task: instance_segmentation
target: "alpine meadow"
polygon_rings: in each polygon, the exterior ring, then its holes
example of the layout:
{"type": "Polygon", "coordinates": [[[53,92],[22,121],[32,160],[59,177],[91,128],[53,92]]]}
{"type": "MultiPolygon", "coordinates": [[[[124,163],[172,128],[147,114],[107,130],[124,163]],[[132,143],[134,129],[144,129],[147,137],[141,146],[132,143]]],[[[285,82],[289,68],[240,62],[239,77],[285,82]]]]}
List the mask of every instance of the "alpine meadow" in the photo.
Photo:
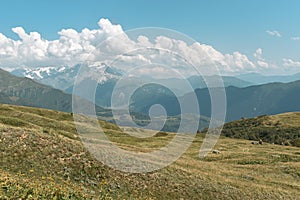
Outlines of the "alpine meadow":
{"type": "Polygon", "coordinates": [[[295,0],[279,1],[232,1],[195,1],[139,1],[105,1],[99,0],[73,1],[3,0],[0,9],[0,200],[45,200],[145,199],[150,200],[231,199],[235,200],[300,199],[300,26],[300,2],[295,0]]]}

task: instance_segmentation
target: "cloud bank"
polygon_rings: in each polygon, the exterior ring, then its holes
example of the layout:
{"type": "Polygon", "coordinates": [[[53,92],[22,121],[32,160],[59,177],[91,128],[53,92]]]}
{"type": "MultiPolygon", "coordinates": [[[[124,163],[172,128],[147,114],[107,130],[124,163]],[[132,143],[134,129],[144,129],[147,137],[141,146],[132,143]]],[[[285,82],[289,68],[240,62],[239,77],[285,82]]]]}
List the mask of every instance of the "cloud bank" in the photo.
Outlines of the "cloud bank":
{"type": "MultiPolygon", "coordinates": [[[[16,27],[11,30],[18,35],[19,39],[15,40],[11,39],[0,33],[0,68],[11,69],[22,66],[32,68],[50,66],[58,67],[65,66],[72,66],[90,60],[91,62],[99,60],[105,60],[110,57],[115,56],[122,52],[132,49],[136,49],[144,47],[161,48],[176,52],[183,55],[191,61],[195,66],[200,67],[207,60],[212,60],[217,64],[219,69],[222,74],[232,74],[252,72],[259,72],[269,67],[268,63],[261,57],[262,53],[261,49],[257,50],[253,56],[257,59],[252,61],[245,55],[237,51],[230,54],[224,54],[218,51],[210,45],[194,42],[190,44],[178,39],[171,38],[167,36],[158,36],[153,39],[143,35],[139,35],[136,40],[132,40],[120,25],[113,24],[107,19],[100,19],[98,23],[99,29],[91,29],[85,28],[79,32],[73,29],[63,29],[58,32],[59,38],[56,40],[47,40],[41,36],[39,32],[32,32],[28,33],[21,27],[16,27]],[[97,48],[102,41],[107,41],[99,48],[97,48]]],[[[152,62],[152,57],[137,53],[133,55],[122,55],[122,59],[135,64],[143,64],[152,62]]],[[[267,31],[268,34],[279,37],[282,35],[276,31],[267,31]]],[[[165,57],[161,56],[162,62],[165,57]]]]}

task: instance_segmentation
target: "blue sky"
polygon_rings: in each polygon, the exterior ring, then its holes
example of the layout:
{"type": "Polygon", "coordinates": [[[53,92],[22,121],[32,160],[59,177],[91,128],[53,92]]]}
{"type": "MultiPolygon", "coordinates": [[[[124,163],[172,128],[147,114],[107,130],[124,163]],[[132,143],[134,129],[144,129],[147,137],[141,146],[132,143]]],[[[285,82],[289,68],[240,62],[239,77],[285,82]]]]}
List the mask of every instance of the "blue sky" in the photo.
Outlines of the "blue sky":
{"type": "Polygon", "coordinates": [[[182,1],[176,0],[140,0],[120,1],[112,0],[108,1],[94,0],[89,1],[53,0],[22,0],[17,1],[12,0],[6,1],[2,0],[0,10],[0,32],[10,38],[17,39],[17,35],[10,29],[19,26],[24,28],[26,32],[36,31],[40,33],[43,38],[50,40],[56,39],[60,36],[56,33],[65,28],[72,28],[79,31],[86,27],[91,29],[98,28],[97,22],[101,18],[107,18],[114,24],[121,24],[124,30],[135,28],[151,26],[169,28],[179,31],[188,35],[201,43],[207,44],[212,46],[217,50],[223,53],[230,53],[238,51],[252,58],[255,51],[260,47],[263,51],[264,59],[274,62],[278,62],[285,58],[300,62],[300,14],[299,10],[300,6],[300,1],[294,0],[285,1],[281,0],[274,1],[270,0],[228,0],[224,1],[210,0],[203,1],[199,0],[182,1]],[[267,33],[267,31],[273,32],[273,36],[267,33]],[[275,31],[279,32],[277,37],[275,31]]]}

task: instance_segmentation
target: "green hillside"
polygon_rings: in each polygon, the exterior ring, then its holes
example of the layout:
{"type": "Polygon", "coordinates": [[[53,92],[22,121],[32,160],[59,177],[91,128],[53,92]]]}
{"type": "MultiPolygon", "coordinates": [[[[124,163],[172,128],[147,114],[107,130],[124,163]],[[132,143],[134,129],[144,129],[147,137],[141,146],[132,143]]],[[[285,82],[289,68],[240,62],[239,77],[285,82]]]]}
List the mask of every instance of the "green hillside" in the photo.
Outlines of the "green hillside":
{"type": "MultiPolygon", "coordinates": [[[[194,142],[183,156],[170,166],[154,172],[142,174],[132,174],[120,172],[105,166],[92,157],[81,143],[76,133],[71,114],[41,109],[0,104],[0,199],[297,199],[300,195],[300,149],[296,147],[266,144],[260,145],[252,145],[250,141],[233,139],[221,137],[215,147],[221,154],[210,153],[203,161],[198,158],[199,149],[204,137],[201,133],[197,135],[194,142]]],[[[122,148],[134,151],[151,151],[165,145],[175,136],[171,133],[161,133],[151,138],[137,139],[124,134],[115,125],[99,121],[108,137],[122,148]]]]}
{"type": "Polygon", "coordinates": [[[223,130],[223,135],[229,137],[246,139],[255,140],[261,140],[265,142],[284,145],[291,145],[300,147],[300,112],[293,112],[291,113],[287,113],[269,116],[265,115],[254,118],[245,119],[245,118],[225,124],[223,130]]]}
{"type": "Polygon", "coordinates": [[[72,106],[71,101],[72,103],[72,96],[54,88],[40,84],[30,79],[17,77],[1,69],[0,70],[0,102],[9,104],[20,105],[45,108],[57,110],[71,112],[72,106]]]}

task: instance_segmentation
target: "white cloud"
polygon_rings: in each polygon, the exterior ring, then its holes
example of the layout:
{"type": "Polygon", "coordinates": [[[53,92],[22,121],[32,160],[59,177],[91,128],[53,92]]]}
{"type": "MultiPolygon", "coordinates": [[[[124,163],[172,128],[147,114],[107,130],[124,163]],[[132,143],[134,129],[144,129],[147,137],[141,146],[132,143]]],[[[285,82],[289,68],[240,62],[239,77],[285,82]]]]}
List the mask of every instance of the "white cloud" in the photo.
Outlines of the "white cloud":
{"type": "Polygon", "coordinates": [[[269,67],[269,64],[268,63],[264,61],[259,60],[258,59],[257,64],[262,67],[267,68],[269,67]]]}
{"type": "Polygon", "coordinates": [[[294,37],[291,37],[291,40],[298,41],[300,40],[300,37],[298,36],[294,37]]]}
{"type": "Polygon", "coordinates": [[[286,67],[300,67],[300,61],[295,61],[291,59],[288,59],[284,58],[283,61],[283,65],[286,67]]]}
{"type": "MultiPolygon", "coordinates": [[[[33,67],[49,66],[74,65],[88,60],[92,62],[102,60],[108,60],[113,57],[122,53],[146,47],[165,49],[169,51],[174,52],[183,57],[197,67],[208,67],[212,60],[217,64],[221,72],[226,74],[233,73],[242,73],[259,70],[259,67],[266,67],[266,65],[261,57],[262,51],[261,49],[256,52],[257,60],[257,65],[249,60],[247,56],[239,52],[235,52],[231,54],[223,54],[211,46],[196,42],[189,44],[183,41],[163,36],[159,36],[150,40],[147,36],[143,35],[137,36],[137,40],[131,40],[127,34],[120,25],[114,25],[107,19],[100,19],[98,23],[99,28],[92,30],[85,28],[79,32],[73,29],[63,29],[58,32],[59,38],[55,40],[45,40],[38,32],[32,32],[28,33],[21,27],[17,27],[12,29],[18,36],[20,40],[13,40],[0,33],[0,67],[15,67],[22,66],[33,67]],[[97,48],[100,43],[102,48],[97,48]]],[[[138,51],[133,55],[123,55],[120,57],[124,62],[138,64],[148,64],[155,61],[168,65],[180,67],[182,61],[173,56],[169,55],[170,61],[166,56],[167,52],[161,51],[158,54],[146,52],[138,51]]],[[[281,35],[277,32],[272,32],[273,35],[281,35]]],[[[119,62],[120,67],[124,67],[122,62],[119,62]]]]}
{"type": "Polygon", "coordinates": [[[258,59],[261,59],[262,53],[262,49],[260,48],[258,48],[254,54],[254,57],[258,59]]]}
{"type": "Polygon", "coordinates": [[[98,24],[106,34],[108,34],[112,36],[115,35],[124,33],[123,32],[122,27],[119,25],[112,25],[110,21],[107,19],[103,19],[103,18],[99,20],[98,24]]]}
{"type": "Polygon", "coordinates": [[[282,36],[279,32],[275,30],[271,31],[272,30],[268,30],[265,32],[271,36],[280,37],[282,36]]]}
{"type": "Polygon", "coordinates": [[[262,54],[263,52],[261,48],[258,48],[254,54],[253,55],[257,60],[256,59],[256,64],[261,67],[264,68],[268,68],[269,66],[268,62],[266,62],[266,61],[263,57],[262,59],[262,54]]]}
{"type": "Polygon", "coordinates": [[[282,65],[281,70],[282,70],[284,74],[292,74],[299,73],[300,67],[300,61],[296,61],[288,58],[284,58],[283,60],[282,58],[282,65]]]}
{"type": "Polygon", "coordinates": [[[152,44],[146,36],[141,36],[143,35],[139,36],[138,36],[137,40],[138,42],[138,46],[145,47],[151,47],[152,45],[152,44]]]}
{"type": "Polygon", "coordinates": [[[234,73],[238,73],[250,71],[255,71],[256,69],[256,67],[253,62],[250,61],[247,56],[242,54],[239,52],[234,52],[232,55],[228,54],[225,55],[225,59],[224,60],[226,63],[229,71],[230,71],[234,73]]]}

